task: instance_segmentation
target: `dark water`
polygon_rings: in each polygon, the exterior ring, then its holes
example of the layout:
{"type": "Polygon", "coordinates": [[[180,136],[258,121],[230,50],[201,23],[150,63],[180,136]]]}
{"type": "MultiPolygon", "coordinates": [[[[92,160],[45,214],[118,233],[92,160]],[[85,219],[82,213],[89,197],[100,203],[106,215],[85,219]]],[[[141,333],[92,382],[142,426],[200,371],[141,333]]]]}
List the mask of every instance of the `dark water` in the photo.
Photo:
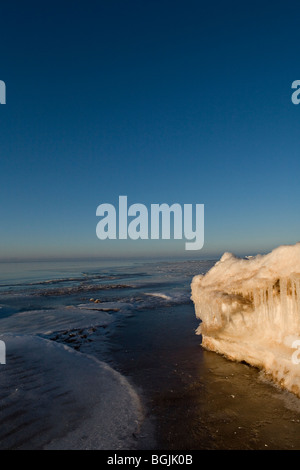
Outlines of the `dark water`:
{"type": "MultiPolygon", "coordinates": [[[[143,311],[128,320],[126,326],[117,328],[111,339],[115,345],[111,352],[115,366],[135,384],[142,389],[147,409],[147,416],[155,426],[156,440],[154,447],[165,450],[220,449],[300,449],[300,408],[298,399],[291,394],[278,389],[263,378],[259,371],[245,364],[234,363],[214,353],[203,350],[200,345],[201,337],[194,335],[194,329],[199,325],[194,316],[193,306],[191,304],[167,309],[160,308],[154,311],[143,311]]],[[[141,446],[147,447],[147,438],[141,446]]]]}

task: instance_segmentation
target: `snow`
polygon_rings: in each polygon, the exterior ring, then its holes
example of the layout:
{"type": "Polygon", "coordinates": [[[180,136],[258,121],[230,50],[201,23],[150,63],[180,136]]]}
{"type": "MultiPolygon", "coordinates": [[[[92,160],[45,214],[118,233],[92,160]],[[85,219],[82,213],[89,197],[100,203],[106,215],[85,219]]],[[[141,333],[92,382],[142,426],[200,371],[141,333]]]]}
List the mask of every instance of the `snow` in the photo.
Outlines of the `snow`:
{"type": "Polygon", "coordinates": [[[293,245],[280,246],[267,255],[259,255],[242,259],[236,257],[230,253],[225,253],[220,260],[204,275],[198,275],[193,278],[191,286],[196,315],[202,321],[197,331],[198,334],[202,334],[202,345],[206,348],[224,355],[233,360],[245,361],[252,365],[265,370],[267,374],[282,386],[300,396],[300,365],[292,359],[295,352],[296,341],[300,339],[300,243],[293,245]]]}
{"type": "Polygon", "coordinates": [[[141,416],[141,407],[138,396],[125,378],[106,364],[92,357],[75,351],[67,346],[35,336],[25,335],[5,335],[0,338],[5,342],[7,351],[7,365],[0,368],[0,397],[1,401],[0,420],[2,424],[0,432],[0,449],[126,449],[135,447],[133,435],[138,433],[141,416]]]}

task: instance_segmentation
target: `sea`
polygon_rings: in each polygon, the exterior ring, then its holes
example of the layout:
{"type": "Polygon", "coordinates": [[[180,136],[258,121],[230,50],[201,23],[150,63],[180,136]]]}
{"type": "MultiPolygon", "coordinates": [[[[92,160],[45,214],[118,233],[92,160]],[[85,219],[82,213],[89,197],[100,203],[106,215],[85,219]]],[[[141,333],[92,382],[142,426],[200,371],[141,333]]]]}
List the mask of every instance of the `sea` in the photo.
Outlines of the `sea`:
{"type": "Polygon", "coordinates": [[[217,354],[203,349],[200,336],[195,333],[200,322],[195,316],[190,287],[193,276],[206,273],[217,260],[147,260],[44,261],[0,263],[0,338],[6,346],[6,361],[0,365],[0,449],[38,449],[51,448],[197,450],[238,449],[300,449],[300,407],[298,398],[274,384],[261,371],[243,363],[232,362],[217,354]]]}

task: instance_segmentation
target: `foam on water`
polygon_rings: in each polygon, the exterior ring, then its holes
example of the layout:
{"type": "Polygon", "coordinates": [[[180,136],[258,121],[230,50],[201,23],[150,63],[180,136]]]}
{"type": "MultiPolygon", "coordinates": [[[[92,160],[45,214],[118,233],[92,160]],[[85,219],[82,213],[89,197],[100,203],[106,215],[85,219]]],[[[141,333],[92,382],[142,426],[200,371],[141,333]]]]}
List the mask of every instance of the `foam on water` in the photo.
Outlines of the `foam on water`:
{"type": "Polygon", "coordinates": [[[148,293],[144,294],[146,295],[159,298],[164,300],[168,300],[168,301],[172,300],[172,297],[168,295],[160,293],[148,293]]]}
{"type": "Polygon", "coordinates": [[[300,397],[300,364],[295,364],[292,360],[294,351],[293,344],[295,340],[300,339],[300,243],[289,246],[281,246],[264,256],[259,255],[245,259],[240,259],[229,253],[225,253],[220,260],[204,275],[194,276],[191,286],[192,292],[192,299],[195,305],[196,316],[203,321],[196,332],[202,335],[202,344],[205,348],[225,355],[230,359],[247,362],[252,365],[262,368],[283,387],[295,393],[300,397]]]}

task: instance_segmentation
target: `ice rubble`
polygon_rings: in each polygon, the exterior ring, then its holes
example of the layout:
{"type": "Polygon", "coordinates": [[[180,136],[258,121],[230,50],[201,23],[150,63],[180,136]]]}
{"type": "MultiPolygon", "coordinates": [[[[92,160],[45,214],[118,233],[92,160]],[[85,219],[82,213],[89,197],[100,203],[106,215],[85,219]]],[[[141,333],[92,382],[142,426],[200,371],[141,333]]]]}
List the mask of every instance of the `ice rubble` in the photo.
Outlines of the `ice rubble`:
{"type": "Polygon", "coordinates": [[[202,321],[196,333],[202,334],[202,345],[207,349],[220,353],[233,360],[243,361],[263,369],[280,385],[300,396],[300,366],[293,358],[295,354],[296,341],[300,339],[300,242],[294,245],[280,246],[267,255],[259,255],[245,259],[240,259],[229,253],[225,253],[217,263],[204,275],[198,275],[193,278],[191,286],[193,300],[197,317],[202,321]]]}

